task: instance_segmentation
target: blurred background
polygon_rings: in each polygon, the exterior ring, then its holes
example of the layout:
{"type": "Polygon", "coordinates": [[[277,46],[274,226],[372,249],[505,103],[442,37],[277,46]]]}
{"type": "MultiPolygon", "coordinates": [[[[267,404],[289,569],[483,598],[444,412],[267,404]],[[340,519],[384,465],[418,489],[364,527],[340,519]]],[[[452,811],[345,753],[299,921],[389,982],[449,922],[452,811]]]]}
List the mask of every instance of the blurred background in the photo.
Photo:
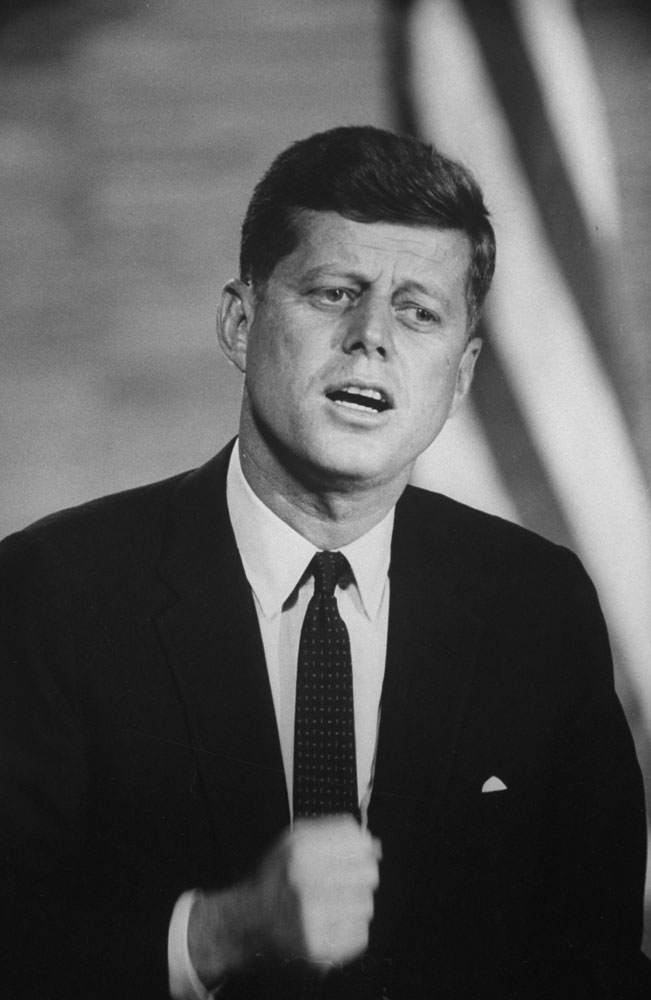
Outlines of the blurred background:
{"type": "Polygon", "coordinates": [[[597,585],[613,639],[618,685],[636,740],[651,800],[651,237],[651,19],[646,2],[618,0],[244,0],[0,0],[0,317],[0,536],[56,508],[175,473],[205,460],[236,431],[240,383],[215,346],[214,315],[221,285],[236,272],[239,225],[253,185],[275,154],[294,139],[331,125],[367,122],[419,134],[471,165],[484,188],[498,236],[498,274],[483,323],[487,342],[472,398],[418,464],[415,481],[522,523],[578,551],[597,585]]]}

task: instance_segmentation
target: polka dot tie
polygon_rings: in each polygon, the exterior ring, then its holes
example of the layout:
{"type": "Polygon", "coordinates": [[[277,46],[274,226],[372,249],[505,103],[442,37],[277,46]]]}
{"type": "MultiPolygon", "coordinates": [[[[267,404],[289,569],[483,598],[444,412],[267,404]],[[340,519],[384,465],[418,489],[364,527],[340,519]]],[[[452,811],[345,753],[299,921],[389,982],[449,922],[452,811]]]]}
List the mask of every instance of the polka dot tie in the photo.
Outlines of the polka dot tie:
{"type": "Polygon", "coordinates": [[[336,585],[349,568],[346,558],[339,552],[318,552],[308,566],[315,579],[314,593],[307,607],[299,645],[296,692],[293,797],[294,818],[350,813],[359,818],[356,767],[352,670],[349,635],[345,624],[340,616],[334,591],[336,585]]]}

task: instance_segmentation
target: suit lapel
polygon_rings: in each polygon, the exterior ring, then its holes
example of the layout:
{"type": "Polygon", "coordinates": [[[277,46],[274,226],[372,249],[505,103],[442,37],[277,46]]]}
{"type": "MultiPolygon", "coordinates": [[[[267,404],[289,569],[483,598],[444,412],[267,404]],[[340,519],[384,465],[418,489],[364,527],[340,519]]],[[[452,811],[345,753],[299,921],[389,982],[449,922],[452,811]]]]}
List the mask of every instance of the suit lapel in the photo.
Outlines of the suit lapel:
{"type": "Polygon", "coordinates": [[[441,805],[474,666],[483,623],[467,609],[459,593],[463,567],[455,555],[455,528],[446,521],[443,508],[437,520],[436,500],[431,494],[425,499],[409,490],[397,506],[390,575],[391,593],[387,655],[373,791],[369,813],[369,828],[382,840],[384,861],[380,888],[376,902],[375,934],[383,938],[396,922],[410,890],[441,805]]]}
{"type": "Polygon", "coordinates": [[[179,691],[197,764],[199,782],[206,797],[213,821],[222,869],[225,862],[228,879],[236,879],[246,872],[290,820],[281,753],[272,699],[254,603],[236,547],[225,502],[225,478],[230,449],[182,481],[171,519],[160,571],[175,596],[157,618],[157,624],[179,691]]]}

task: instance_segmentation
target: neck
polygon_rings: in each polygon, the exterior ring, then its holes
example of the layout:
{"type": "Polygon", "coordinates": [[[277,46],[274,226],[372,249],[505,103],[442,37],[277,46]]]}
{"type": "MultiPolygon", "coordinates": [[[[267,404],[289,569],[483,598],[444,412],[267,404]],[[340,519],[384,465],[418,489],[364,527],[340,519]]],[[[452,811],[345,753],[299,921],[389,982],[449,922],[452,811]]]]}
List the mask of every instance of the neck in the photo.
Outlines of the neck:
{"type": "Polygon", "coordinates": [[[339,484],[335,487],[315,485],[314,481],[306,482],[277,461],[260,460],[260,456],[240,438],[239,446],[242,471],[247,481],[260,500],[281,519],[318,548],[328,550],[338,549],[362,536],[382,520],[394,506],[404,489],[408,478],[406,474],[400,481],[381,486],[353,484],[339,484]]]}

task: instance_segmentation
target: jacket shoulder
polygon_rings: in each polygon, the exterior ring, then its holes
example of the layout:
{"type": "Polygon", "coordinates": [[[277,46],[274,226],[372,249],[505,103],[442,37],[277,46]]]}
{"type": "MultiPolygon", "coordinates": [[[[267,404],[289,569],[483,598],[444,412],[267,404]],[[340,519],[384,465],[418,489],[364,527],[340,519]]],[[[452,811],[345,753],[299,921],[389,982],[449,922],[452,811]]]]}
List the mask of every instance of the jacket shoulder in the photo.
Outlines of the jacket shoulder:
{"type": "Polygon", "coordinates": [[[227,447],[203,466],[177,474],[159,481],[112,494],[48,515],[6,538],[0,545],[0,566],[10,560],[29,561],[38,554],[74,564],[79,563],[89,566],[101,564],[108,566],[114,560],[127,565],[130,560],[148,561],[158,558],[167,523],[177,502],[187,502],[190,513],[210,504],[214,507],[219,495],[219,484],[224,481],[229,451],[227,447]]]}
{"type": "Polygon", "coordinates": [[[116,544],[123,548],[138,539],[139,544],[157,533],[171,500],[180,484],[190,473],[185,472],[148,485],[133,488],[98,498],[49,514],[5,538],[0,545],[0,557],[4,560],[13,557],[29,557],[30,552],[47,551],[68,557],[86,552],[89,556],[99,548],[109,549],[116,544]]]}
{"type": "Polygon", "coordinates": [[[525,549],[532,552],[539,551],[550,558],[570,550],[521,525],[501,517],[470,506],[447,496],[414,486],[408,486],[400,502],[402,513],[422,526],[432,525],[441,526],[448,531],[471,538],[475,544],[498,545],[525,549]]]}
{"type": "Polygon", "coordinates": [[[576,586],[584,586],[587,575],[578,557],[570,549],[518,524],[469,506],[441,494],[410,486],[400,500],[397,519],[402,537],[408,539],[407,546],[417,545],[421,550],[439,551],[444,538],[446,550],[478,581],[488,581],[489,590],[502,586],[507,590],[527,585],[539,593],[548,587],[553,588],[559,581],[573,579],[576,586]]]}

